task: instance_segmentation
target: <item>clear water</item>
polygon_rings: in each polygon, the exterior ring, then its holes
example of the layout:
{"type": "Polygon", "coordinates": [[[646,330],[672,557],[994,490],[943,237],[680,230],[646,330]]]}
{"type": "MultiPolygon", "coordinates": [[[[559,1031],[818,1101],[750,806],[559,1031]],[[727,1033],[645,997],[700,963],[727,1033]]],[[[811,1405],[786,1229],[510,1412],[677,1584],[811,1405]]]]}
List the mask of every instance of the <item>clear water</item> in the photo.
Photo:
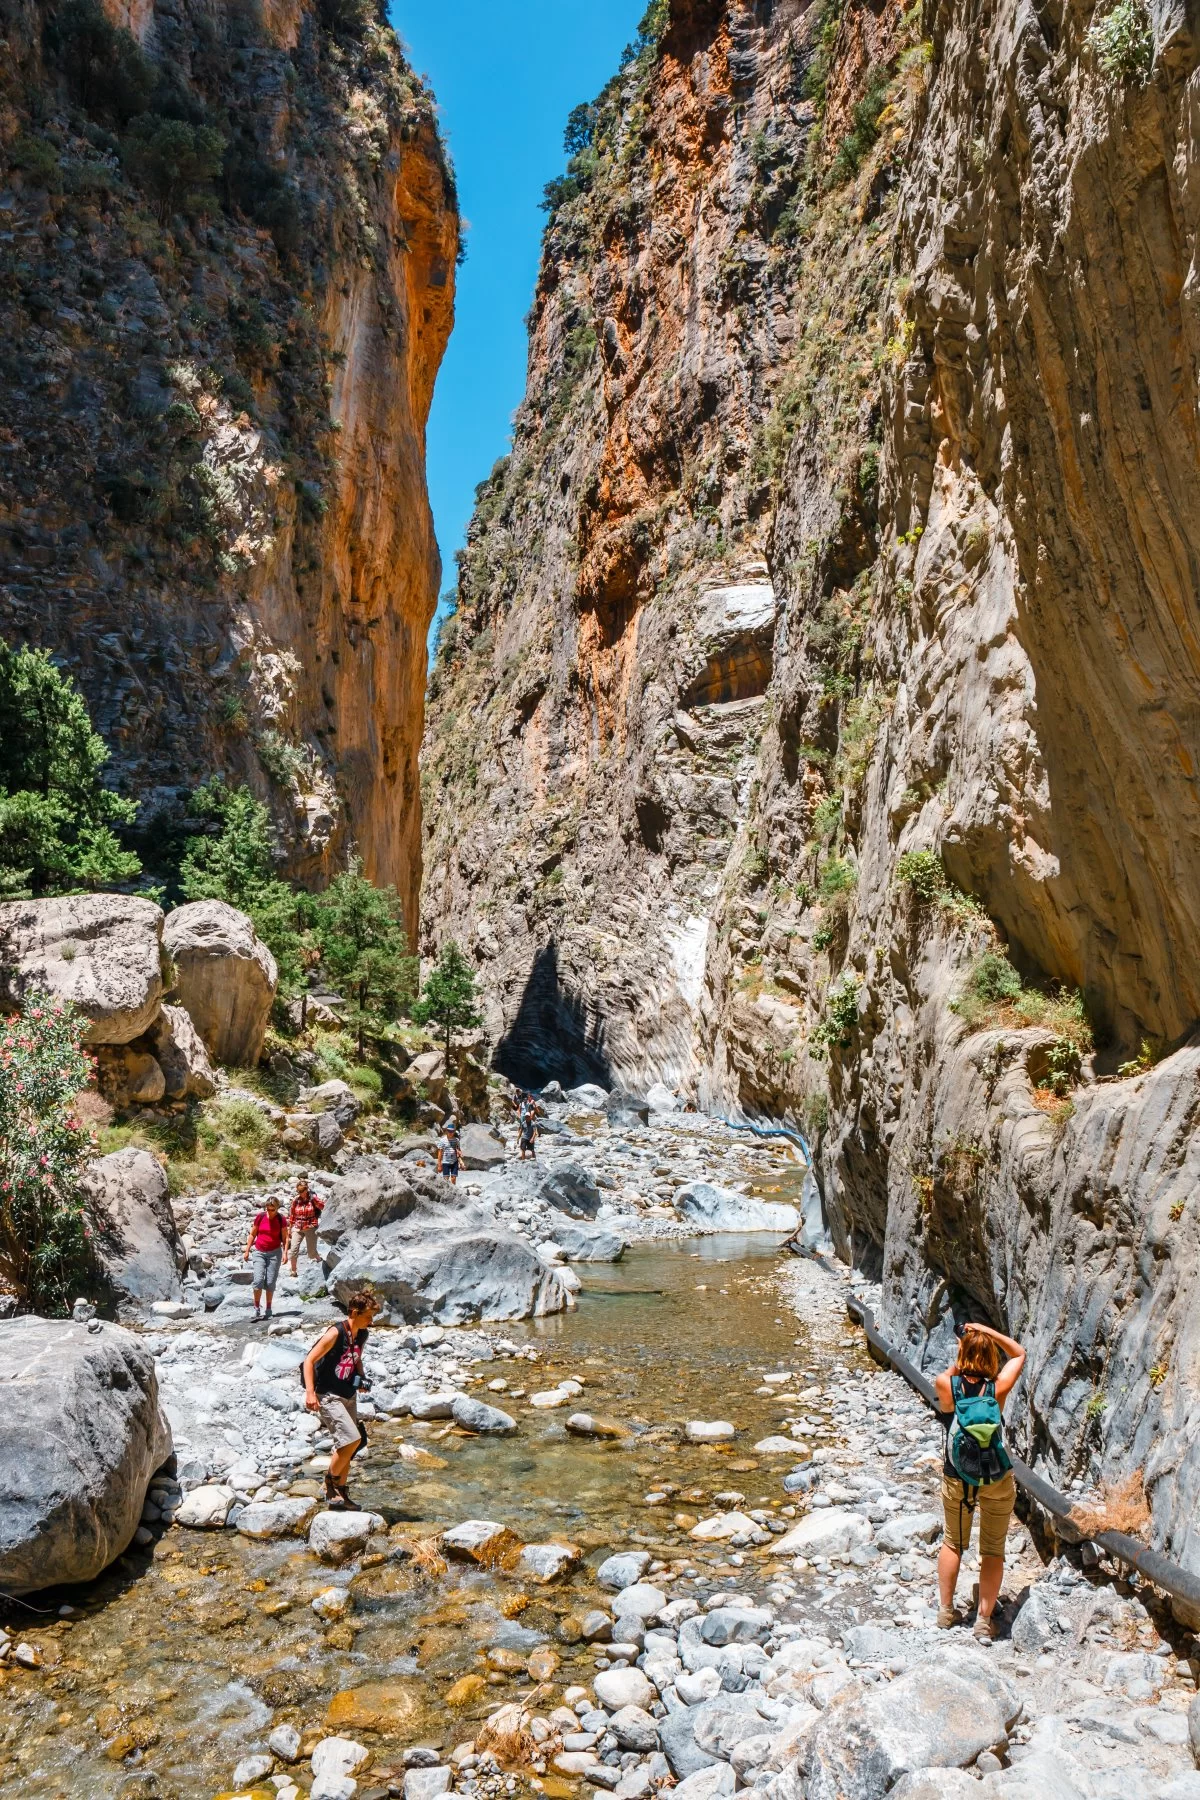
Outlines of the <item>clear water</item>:
{"type": "Polygon", "coordinates": [[[787,1458],[758,1458],[751,1447],[796,1409],[785,1395],[755,1394],[765,1371],[823,1374],[776,1291],[778,1240],[759,1236],[636,1247],[619,1264],[587,1266],[577,1311],[509,1330],[537,1345],[540,1361],[495,1362],[485,1373],[533,1393],[570,1375],[586,1383],[583,1397],[553,1412],[494,1397],[520,1417],[521,1431],[510,1439],[467,1438],[444,1426],[378,1422],[356,1486],[363,1503],[420,1532],[473,1516],[501,1520],[525,1542],[567,1537],[587,1552],[577,1575],[548,1589],[457,1565],[430,1575],[407,1561],[384,1561],[353,1576],[353,1617],[332,1630],[311,1611],[312,1596],[347,1577],[320,1567],[296,1544],[253,1545],[231,1533],[169,1532],[153,1553],[132,1555],[90,1588],[62,1596],[80,1609],[70,1625],[52,1625],[14,1609],[6,1619],[61,1660],[36,1675],[0,1675],[0,1791],[45,1800],[209,1800],[228,1788],[236,1761],[263,1746],[269,1723],[287,1717],[311,1738],[337,1727],[373,1746],[376,1764],[362,1785],[385,1784],[406,1744],[462,1742],[495,1704],[531,1688],[526,1671],[495,1667],[542,1644],[560,1658],[555,1685],[589,1677],[597,1652],[575,1641],[574,1619],[602,1600],[592,1570],[609,1550],[636,1546],[710,1576],[726,1552],[689,1541],[689,1523],[712,1512],[715,1492],[741,1491],[747,1506],[779,1501],[787,1458]],[[576,1408],[617,1420],[631,1431],[617,1442],[572,1437],[564,1420],[576,1408]],[[688,1446],[681,1428],[692,1418],[731,1420],[739,1429],[734,1446],[688,1446]],[[451,1684],[474,1672],[487,1683],[452,1711],[444,1699],[451,1684]],[[419,1447],[442,1466],[399,1460],[401,1441],[419,1447]],[[666,1482],[680,1489],[665,1504],[647,1505],[644,1497],[666,1482]]]}

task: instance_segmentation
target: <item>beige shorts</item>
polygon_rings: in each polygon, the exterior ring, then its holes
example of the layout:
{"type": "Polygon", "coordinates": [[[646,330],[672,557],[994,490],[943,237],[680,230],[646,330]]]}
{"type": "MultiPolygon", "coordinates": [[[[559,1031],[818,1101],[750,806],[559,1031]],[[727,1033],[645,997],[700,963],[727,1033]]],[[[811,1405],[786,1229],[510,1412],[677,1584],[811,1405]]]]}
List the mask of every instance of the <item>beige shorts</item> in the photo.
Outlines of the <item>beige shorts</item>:
{"type": "Polygon", "coordinates": [[[319,1418],[332,1439],[335,1450],[361,1442],[361,1433],[357,1415],[357,1402],[355,1397],[345,1398],[335,1395],[324,1395],[319,1397],[319,1418]]]}
{"type": "Polygon", "coordinates": [[[970,1544],[975,1513],[980,1517],[979,1548],[980,1556],[1003,1557],[1008,1529],[1015,1505],[1016,1491],[1015,1477],[1011,1471],[999,1481],[981,1486],[975,1490],[975,1505],[969,1508],[966,1504],[964,1484],[943,1474],[942,1493],[945,1528],[944,1542],[953,1549],[964,1552],[970,1544]]]}

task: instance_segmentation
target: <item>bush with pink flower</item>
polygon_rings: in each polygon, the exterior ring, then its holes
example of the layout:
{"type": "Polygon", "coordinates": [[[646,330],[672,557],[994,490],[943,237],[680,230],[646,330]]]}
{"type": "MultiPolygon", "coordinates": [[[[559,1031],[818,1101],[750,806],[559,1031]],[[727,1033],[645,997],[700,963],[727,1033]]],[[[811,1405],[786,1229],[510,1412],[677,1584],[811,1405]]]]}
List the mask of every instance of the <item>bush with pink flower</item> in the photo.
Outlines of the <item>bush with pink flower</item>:
{"type": "Polygon", "coordinates": [[[22,1308],[50,1316],[68,1312],[74,1298],[97,1283],[91,1241],[94,1228],[90,1203],[81,1188],[81,1175],[96,1145],[77,1115],[75,1100],[92,1075],[90,1059],[81,1047],[87,1023],[70,1005],[46,994],[28,994],[17,1016],[0,1020],[0,1280],[16,1295],[22,1308]]]}

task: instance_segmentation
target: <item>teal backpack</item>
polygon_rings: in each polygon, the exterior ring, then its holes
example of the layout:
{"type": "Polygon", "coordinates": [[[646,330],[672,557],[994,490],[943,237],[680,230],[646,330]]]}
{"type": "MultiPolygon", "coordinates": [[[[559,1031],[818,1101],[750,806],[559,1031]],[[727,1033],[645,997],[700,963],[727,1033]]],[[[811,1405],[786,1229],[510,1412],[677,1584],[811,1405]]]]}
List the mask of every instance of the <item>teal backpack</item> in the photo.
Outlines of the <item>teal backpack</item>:
{"type": "Polygon", "coordinates": [[[993,1381],[986,1382],[981,1393],[972,1396],[964,1392],[961,1376],[953,1376],[950,1381],[954,1402],[954,1416],[948,1431],[948,1453],[950,1462],[966,1487],[977,1487],[998,1481],[1011,1470],[1012,1464],[1003,1445],[1002,1416],[993,1381]]]}

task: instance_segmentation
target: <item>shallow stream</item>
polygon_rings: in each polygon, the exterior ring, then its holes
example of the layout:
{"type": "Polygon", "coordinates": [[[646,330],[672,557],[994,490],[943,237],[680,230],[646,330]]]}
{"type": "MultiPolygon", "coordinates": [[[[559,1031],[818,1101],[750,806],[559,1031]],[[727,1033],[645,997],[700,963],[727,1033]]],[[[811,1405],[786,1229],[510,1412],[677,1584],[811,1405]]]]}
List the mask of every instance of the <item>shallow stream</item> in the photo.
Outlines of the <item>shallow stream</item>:
{"type": "MultiPolygon", "coordinates": [[[[11,1608],[7,1621],[59,1661],[35,1675],[0,1674],[0,1790],[44,1800],[207,1800],[228,1789],[238,1759],[261,1748],[273,1723],[294,1722],[309,1741],[337,1729],[373,1746],[376,1761],[359,1792],[386,1792],[408,1744],[455,1745],[499,1702],[530,1690],[529,1654],[546,1645],[533,1671],[556,1689],[589,1678],[603,1649],[580,1642],[579,1619],[603,1600],[592,1571],[609,1551],[641,1546],[673,1568],[676,1595],[715,1579],[762,1580],[763,1555],[691,1542],[688,1530],[739,1492],[745,1509],[786,1505],[781,1476],[802,1456],[757,1456],[750,1447],[804,1414],[813,1443],[821,1442],[821,1398],[800,1391],[824,1383],[833,1363],[862,1360],[854,1339],[811,1340],[778,1291],[778,1240],[760,1236],[635,1245],[617,1265],[586,1265],[578,1310],[507,1330],[511,1340],[535,1345],[539,1359],[490,1362],[472,1391],[513,1411],[521,1427],[510,1439],[468,1437],[449,1425],[377,1420],[355,1484],[360,1501],[418,1539],[467,1517],[498,1519],[526,1543],[567,1538],[587,1553],[576,1575],[544,1589],[507,1574],[375,1555],[343,1572],[321,1567],[297,1540],[255,1545],[230,1531],[207,1534],[170,1530],[152,1550],[130,1554],[91,1588],[35,1598],[40,1606],[73,1605],[72,1617],[55,1621],[11,1608]],[[576,1408],[620,1422],[630,1435],[610,1441],[570,1436],[564,1420],[576,1408]],[[513,1394],[549,1389],[568,1376],[584,1383],[584,1395],[563,1408],[541,1412],[513,1394]],[[309,1605],[319,1591],[350,1582],[355,1607],[349,1618],[330,1626],[309,1605]],[[732,1421],[739,1435],[729,1447],[688,1444],[683,1427],[692,1419],[732,1421]],[[508,1393],[488,1394],[486,1382],[503,1379],[508,1393]]],[[[568,1795],[572,1784],[548,1776],[546,1792],[568,1795]]]]}

